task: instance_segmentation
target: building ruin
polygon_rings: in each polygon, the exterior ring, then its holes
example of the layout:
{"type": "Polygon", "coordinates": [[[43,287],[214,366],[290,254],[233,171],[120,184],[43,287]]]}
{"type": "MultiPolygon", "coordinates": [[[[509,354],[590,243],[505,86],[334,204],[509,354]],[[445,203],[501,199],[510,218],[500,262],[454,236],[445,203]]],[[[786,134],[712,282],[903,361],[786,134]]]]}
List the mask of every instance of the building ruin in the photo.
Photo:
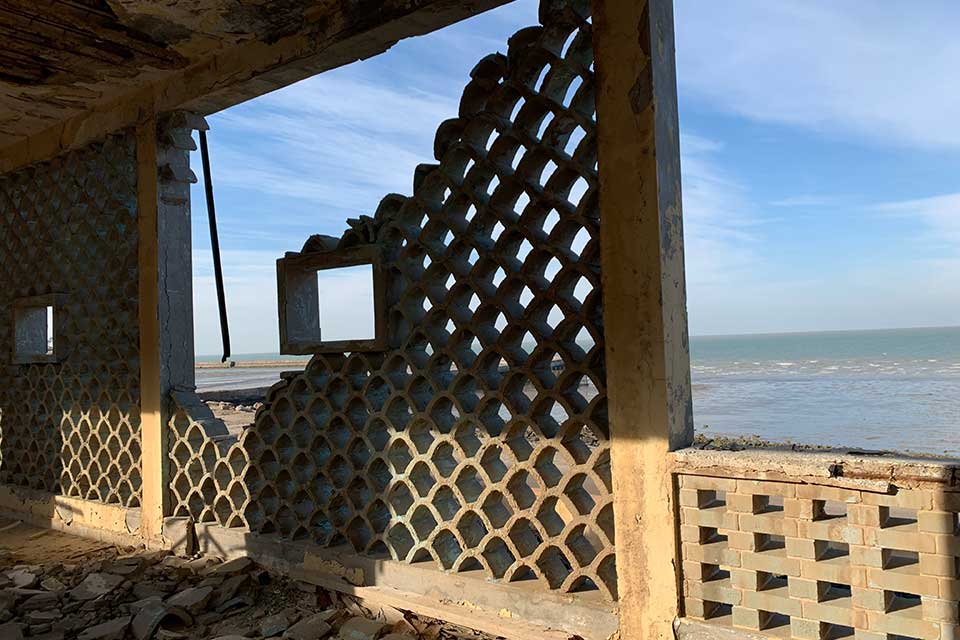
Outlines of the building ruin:
{"type": "Polygon", "coordinates": [[[335,3],[178,0],[161,5],[134,0],[84,0],[80,2],[3,3],[0,85],[0,222],[3,226],[0,421],[0,510],[48,526],[96,538],[251,558],[322,586],[439,611],[481,629],[532,637],[531,629],[555,629],[587,639],[777,637],[948,640],[958,633],[960,487],[953,464],[801,452],[710,452],[693,449],[671,0],[541,0],[540,22],[511,37],[507,53],[479,60],[465,89],[457,118],[438,124],[434,164],[411,167],[412,196],[390,196],[337,239],[314,238],[279,263],[284,295],[279,313],[288,347],[315,354],[303,371],[272,388],[251,429],[232,439],[195,398],[189,242],[192,132],[205,126],[203,116],[504,3],[500,0],[335,3]],[[379,283],[378,336],[369,344],[324,344],[311,330],[311,291],[297,277],[350,261],[374,265],[379,283]]]}

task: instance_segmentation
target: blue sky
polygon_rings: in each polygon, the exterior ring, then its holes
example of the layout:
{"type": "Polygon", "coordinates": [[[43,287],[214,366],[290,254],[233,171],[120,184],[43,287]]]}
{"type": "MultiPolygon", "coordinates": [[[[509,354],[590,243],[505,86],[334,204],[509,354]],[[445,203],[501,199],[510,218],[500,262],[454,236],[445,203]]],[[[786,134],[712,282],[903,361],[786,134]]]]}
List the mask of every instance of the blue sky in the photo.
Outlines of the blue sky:
{"type": "MultiPolygon", "coordinates": [[[[675,0],[690,332],[708,334],[947,325],[960,325],[960,98],[960,41],[955,36],[960,4],[947,0],[916,3],[809,0],[726,0],[721,3],[675,0]]],[[[536,22],[536,1],[521,0],[428,36],[402,42],[383,55],[323,74],[207,118],[234,353],[277,351],[275,260],[286,251],[297,250],[311,233],[341,234],[345,218],[372,212],[384,194],[411,192],[414,166],[432,160],[434,130],[441,121],[456,114],[461,91],[475,62],[491,51],[504,51],[509,34],[536,22]]],[[[195,318],[198,354],[213,354],[220,346],[202,183],[193,190],[195,318]]],[[[342,303],[327,311],[323,322],[337,332],[355,322],[363,302],[355,275],[328,278],[324,289],[342,303]]]]}

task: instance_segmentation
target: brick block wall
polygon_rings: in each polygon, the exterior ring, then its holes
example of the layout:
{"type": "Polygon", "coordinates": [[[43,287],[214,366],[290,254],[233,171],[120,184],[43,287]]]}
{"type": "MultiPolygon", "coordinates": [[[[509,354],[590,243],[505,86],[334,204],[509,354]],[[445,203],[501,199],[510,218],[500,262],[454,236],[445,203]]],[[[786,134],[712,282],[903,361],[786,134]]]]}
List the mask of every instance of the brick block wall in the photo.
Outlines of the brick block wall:
{"type": "Polygon", "coordinates": [[[678,473],[680,527],[685,615],[711,623],[778,637],[817,640],[849,637],[867,640],[945,640],[958,637],[960,538],[958,526],[960,495],[954,487],[930,486],[905,488],[890,483],[884,491],[802,481],[752,479],[761,475],[747,469],[725,476],[678,473]]]}

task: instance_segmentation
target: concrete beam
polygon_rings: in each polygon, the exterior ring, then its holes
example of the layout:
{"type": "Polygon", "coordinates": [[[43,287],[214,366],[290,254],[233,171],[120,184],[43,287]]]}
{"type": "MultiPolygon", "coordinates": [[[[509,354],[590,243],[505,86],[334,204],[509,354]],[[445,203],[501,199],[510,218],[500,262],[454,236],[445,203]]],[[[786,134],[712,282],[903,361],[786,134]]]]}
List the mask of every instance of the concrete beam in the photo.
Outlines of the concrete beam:
{"type": "Polygon", "coordinates": [[[691,444],[693,435],[683,250],[679,148],[672,0],[593,0],[600,191],[601,253],[618,581],[622,638],[673,639],[672,623],[680,607],[674,489],[668,452],[691,444]]]}
{"type": "Polygon", "coordinates": [[[139,286],[140,391],[142,496],[142,521],[141,534],[148,543],[161,539],[167,483],[165,473],[166,456],[162,410],[160,335],[160,310],[158,219],[157,120],[151,116],[137,127],[136,133],[139,258],[138,263],[139,286]]]}
{"type": "Polygon", "coordinates": [[[75,115],[58,120],[55,124],[0,148],[0,174],[45,159],[96,140],[113,131],[134,125],[153,115],[181,109],[207,115],[331,69],[384,52],[402,39],[427,33],[503,4],[510,0],[388,0],[370,9],[375,3],[364,3],[365,11],[326,11],[301,32],[273,41],[254,39],[195,60],[183,68],[138,76],[119,91],[115,91],[75,115]]]}
{"type": "Polygon", "coordinates": [[[283,540],[280,536],[252,534],[246,529],[226,528],[210,523],[197,523],[195,529],[199,553],[227,558],[249,557],[263,566],[298,580],[359,597],[383,602],[401,609],[463,625],[493,635],[519,640],[558,640],[578,637],[587,640],[606,640],[616,636],[617,616],[612,603],[580,594],[563,594],[525,586],[521,583],[503,584],[460,573],[445,573],[432,563],[409,563],[361,555],[345,548],[325,548],[306,541],[283,540]]]}
{"type": "Polygon", "coordinates": [[[0,514],[22,520],[30,524],[112,544],[134,546],[142,543],[141,534],[141,510],[53,494],[43,491],[9,485],[0,485],[0,514]]]}

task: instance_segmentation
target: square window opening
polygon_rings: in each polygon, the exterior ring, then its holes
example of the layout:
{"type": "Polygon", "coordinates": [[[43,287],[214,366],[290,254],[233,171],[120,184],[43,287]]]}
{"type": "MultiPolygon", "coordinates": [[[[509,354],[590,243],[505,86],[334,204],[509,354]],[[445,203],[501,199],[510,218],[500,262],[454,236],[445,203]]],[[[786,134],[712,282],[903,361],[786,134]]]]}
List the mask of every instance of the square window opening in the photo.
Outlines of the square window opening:
{"type": "Polygon", "coordinates": [[[386,349],[385,290],[378,249],[374,244],[315,253],[289,254],[278,261],[278,274],[281,353],[295,355],[322,353],[382,351],[386,349]]]}
{"type": "Polygon", "coordinates": [[[372,340],[376,338],[376,317],[374,307],[373,265],[369,264],[317,271],[319,302],[319,318],[322,341],[327,342],[342,342],[356,340],[372,340]]]}
{"type": "Polygon", "coordinates": [[[12,359],[15,364],[55,363],[62,359],[58,347],[60,340],[57,328],[60,303],[60,295],[45,295],[14,300],[13,311],[14,341],[12,359]]]}

